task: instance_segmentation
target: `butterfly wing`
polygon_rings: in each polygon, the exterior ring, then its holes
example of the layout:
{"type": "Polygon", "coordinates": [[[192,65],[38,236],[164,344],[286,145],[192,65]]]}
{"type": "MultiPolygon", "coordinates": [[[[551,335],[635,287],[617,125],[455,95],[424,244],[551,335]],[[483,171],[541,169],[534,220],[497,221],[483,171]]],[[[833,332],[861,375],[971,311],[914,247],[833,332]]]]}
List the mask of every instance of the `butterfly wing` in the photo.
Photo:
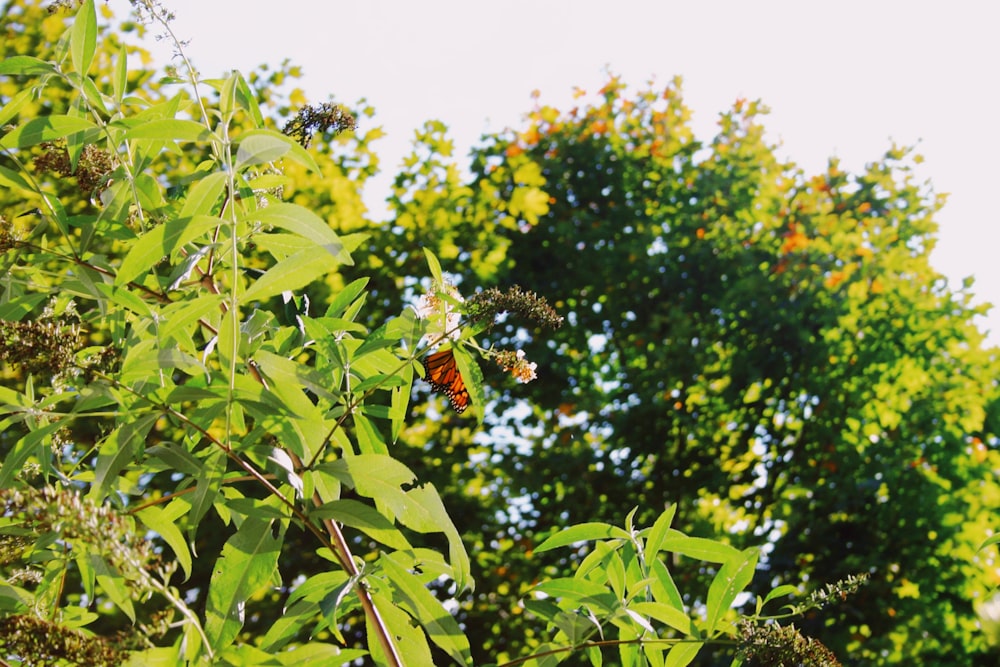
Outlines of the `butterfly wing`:
{"type": "Polygon", "coordinates": [[[447,396],[456,412],[461,414],[470,404],[470,396],[455,360],[453,349],[449,348],[429,355],[423,359],[423,363],[425,371],[425,380],[431,385],[432,389],[447,396]]]}

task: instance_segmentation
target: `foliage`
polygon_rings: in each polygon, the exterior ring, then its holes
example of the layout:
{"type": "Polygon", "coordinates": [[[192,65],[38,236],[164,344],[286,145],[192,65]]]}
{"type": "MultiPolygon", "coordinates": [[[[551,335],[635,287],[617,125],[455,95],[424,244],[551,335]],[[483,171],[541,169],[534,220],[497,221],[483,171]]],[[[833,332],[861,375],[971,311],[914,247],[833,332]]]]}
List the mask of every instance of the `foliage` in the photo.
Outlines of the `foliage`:
{"type": "MultiPolygon", "coordinates": [[[[466,182],[441,123],[426,124],[396,179],[385,225],[369,220],[360,193],[379,165],[372,145],[381,133],[354,121],[372,114],[330,103],[304,107],[277,131],[270,115],[287,116],[302,93],[280,94],[294,67],[202,82],[188,65],[160,81],[136,63],[146,56],[99,26],[96,3],[84,0],[74,17],[15,2],[3,20],[5,61],[0,62],[0,204],[4,282],[0,298],[3,540],[2,638],[7,659],[140,664],[533,663],[569,660],[654,664],[830,659],[825,644],[857,665],[991,655],[973,626],[971,603],[984,590],[973,549],[984,541],[996,504],[996,358],[983,350],[965,295],[950,292],[927,265],[936,202],[906,178],[900,149],[854,178],[837,169],[808,180],[763,143],[757,105],[739,103],[708,148],[692,138],[678,85],[628,99],[613,80],[597,105],[564,113],[539,106],[525,131],[486,138],[466,182]],[[440,344],[450,368],[420,385],[467,396],[483,435],[437,401],[410,400],[426,354],[440,344]],[[790,609],[810,639],[762,606],[799,589],[800,580],[840,583],[790,609]],[[540,378],[513,395],[478,366],[483,358],[521,379],[540,378]],[[831,614],[814,610],[855,590],[856,571],[871,572],[872,584],[831,614]],[[550,334],[560,319],[536,292],[551,299],[570,325],[550,334]],[[730,607],[755,598],[758,605],[740,616],[730,607]],[[732,544],[696,536],[729,533],[732,544]]],[[[142,2],[139,14],[170,31],[161,7],[142,2]]]]}

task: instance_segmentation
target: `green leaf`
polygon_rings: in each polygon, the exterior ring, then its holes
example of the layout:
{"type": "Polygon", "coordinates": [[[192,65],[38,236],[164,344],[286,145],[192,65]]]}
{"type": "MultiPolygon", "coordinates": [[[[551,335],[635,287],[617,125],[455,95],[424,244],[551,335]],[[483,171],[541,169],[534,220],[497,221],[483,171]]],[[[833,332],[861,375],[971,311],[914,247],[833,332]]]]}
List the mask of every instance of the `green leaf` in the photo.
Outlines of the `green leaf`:
{"type": "Polygon", "coordinates": [[[102,442],[94,473],[94,480],[90,494],[95,499],[104,497],[114,489],[111,485],[120,472],[137,459],[144,446],[145,438],[159,417],[159,413],[147,413],[139,416],[133,421],[125,423],[118,427],[102,442]]]}
{"type": "Polygon", "coordinates": [[[264,300],[281,293],[295,291],[311,283],[318,278],[335,270],[339,264],[338,253],[331,253],[329,249],[321,246],[314,246],[298,252],[279,262],[268,270],[249,287],[244,295],[244,301],[264,300]]]}
{"type": "Polygon", "coordinates": [[[648,562],[652,562],[656,558],[656,554],[661,550],[663,542],[669,530],[677,509],[677,504],[672,504],[665,511],[661,513],[647,533],[645,537],[644,552],[644,559],[648,562]]]}
{"type": "Polygon", "coordinates": [[[283,535],[273,536],[272,522],[249,518],[245,519],[235,535],[227,541],[213,569],[206,607],[205,632],[214,651],[220,651],[235,639],[243,625],[243,606],[251,596],[270,581],[275,574],[283,535]]]}
{"type": "MultiPolygon", "coordinates": [[[[31,56],[21,55],[15,55],[0,61],[0,75],[19,76],[32,76],[50,74],[56,73],[58,71],[54,64],[31,56]]],[[[34,97],[36,93],[33,89],[26,88],[20,92],[25,93],[30,97],[34,97]]],[[[4,118],[5,123],[10,118],[4,118]]]]}
{"type": "Polygon", "coordinates": [[[320,169],[310,154],[301,146],[291,138],[274,130],[264,129],[254,129],[241,136],[237,154],[237,169],[241,170],[251,165],[270,162],[283,157],[291,160],[316,173],[321,173],[320,169]]]}
{"type": "Polygon", "coordinates": [[[391,548],[403,550],[412,549],[408,541],[391,522],[374,508],[355,500],[346,499],[328,502],[309,512],[309,516],[324,519],[333,519],[345,525],[361,531],[373,539],[391,548]]]}
{"type": "Polygon", "coordinates": [[[691,663],[700,651],[704,644],[700,642],[695,643],[681,643],[671,648],[664,663],[664,667],[685,667],[691,663]]]}
{"type": "Polygon", "coordinates": [[[770,601],[777,598],[797,593],[799,589],[795,586],[790,584],[784,584],[770,591],[760,603],[758,610],[770,601]]]}
{"type": "Polygon", "coordinates": [[[43,117],[35,118],[26,121],[0,138],[0,148],[24,148],[36,145],[43,142],[61,139],[78,132],[97,129],[93,123],[83,118],[66,115],[51,115],[43,117]]]}
{"type": "MultiPolygon", "coordinates": [[[[228,182],[228,177],[224,172],[216,171],[205,176],[194,183],[187,193],[179,218],[193,217],[199,215],[211,215],[215,210],[216,205],[224,192],[228,182]]],[[[229,224],[219,218],[219,224],[229,224]]]]}
{"type": "Polygon", "coordinates": [[[97,26],[96,21],[96,14],[93,0],[84,0],[79,9],[74,20],[70,41],[70,50],[74,69],[82,77],[86,77],[87,73],[90,68],[96,49],[97,26]]]}
{"type": "MultiPolygon", "coordinates": [[[[392,641],[403,665],[426,666],[434,664],[427,639],[420,627],[412,622],[410,615],[378,593],[372,592],[371,599],[389,632],[392,641]]],[[[366,614],[367,642],[375,665],[390,664],[377,637],[377,630],[370,617],[366,614]]]]}
{"type": "Polygon", "coordinates": [[[0,488],[8,488],[14,478],[21,470],[28,459],[33,456],[37,457],[40,461],[46,461],[50,455],[50,450],[47,441],[51,434],[67,426],[64,421],[57,421],[36,428],[18,440],[11,451],[4,456],[2,469],[0,469],[0,488]]]}
{"type": "Polygon", "coordinates": [[[416,577],[399,564],[391,553],[382,557],[380,562],[394,590],[393,599],[410,612],[426,631],[431,640],[457,663],[463,665],[471,663],[471,652],[468,640],[455,620],[441,604],[416,577]]]}
{"type": "Polygon", "coordinates": [[[185,573],[185,580],[191,576],[192,564],[192,557],[186,541],[177,525],[177,520],[188,511],[189,505],[175,501],[170,502],[164,509],[154,505],[140,510],[137,514],[138,518],[151,530],[159,535],[172,549],[185,573]]]}
{"type": "Polygon", "coordinates": [[[629,540],[630,536],[626,531],[610,524],[598,522],[590,522],[575,525],[560,531],[546,539],[534,549],[538,553],[560,547],[574,544],[579,542],[602,539],[609,539],[613,538],[629,540]]]}
{"type": "Polygon", "coordinates": [[[690,537],[674,530],[669,530],[662,542],[661,550],[668,551],[700,560],[717,563],[724,563],[740,557],[740,552],[733,547],[723,543],[703,538],[690,537]]]}
{"type": "Polygon", "coordinates": [[[115,62],[115,69],[112,81],[114,94],[115,103],[121,107],[127,88],[128,67],[127,69],[128,53],[126,43],[121,43],[115,62]]]}
{"type": "Polygon", "coordinates": [[[154,140],[166,142],[206,142],[216,139],[215,135],[209,129],[199,122],[189,120],[168,118],[145,121],[129,129],[124,137],[128,140],[154,140]]]}
{"type": "Polygon", "coordinates": [[[706,632],[713,634],[720,630],[718,626],[735,599],[746,587],[752,579],[760,553],[757,548],[750,548],[740,552],[737,557],[724,563],[710,585],[706,603],[706,632]]]}
{"type": "Polygon", "coordinates": [[[688,636],[693,634],[692,618],[682,610],[670,605],[657,602],[639,602],[631,603],[628,608],[637,613],[648,616],[677,630],[688,636]]]}
{"type": "Polygon", "coordinates": [[[353,261],[347,253],[341,240],[326,222],[310,210],[297,204],[277,203],[248,213],[248,220],[260,222],[261,224],[281,228],[299,235],[323,247],[342,264],[352,265],[353,261]]]}
{"type": "Polygon", "coordinates": [[[91,553],[87,562],[96,575],[97,582],[103,591],[113,603],[127,615],[134,624],[135,621],[135,612],[129,592],[129,588],[121,574],[111,568],[104,558],[97,554],[91,553]]]}
{"type": "Polygon", "coordinates": [[[576,605],[591,604],[597,605],[604,613],[611,613],[620,607],[616,596],[606,586],[587,580],[574,577],[562,577],[543,582],[534,587],[534,590],[564,601],[568,604],[576,605]]]}
{"type": "Polygon", "coordinates": [[[219,218],[205,215],[198,215],[191,218],[173,219],[148,231],[135,242],[123,261],[115,280],[116,286],[122,286],[134,280],[165,257],[169,257],[174,251],[221,225],[226,223],[219,218]]]}

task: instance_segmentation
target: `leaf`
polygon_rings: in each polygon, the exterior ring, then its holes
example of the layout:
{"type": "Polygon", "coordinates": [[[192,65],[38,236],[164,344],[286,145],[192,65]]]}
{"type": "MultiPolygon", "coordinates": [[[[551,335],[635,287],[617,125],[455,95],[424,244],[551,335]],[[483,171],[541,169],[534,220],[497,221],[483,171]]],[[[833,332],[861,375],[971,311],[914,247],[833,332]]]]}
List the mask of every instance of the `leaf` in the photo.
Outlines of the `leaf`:
{"type": "MultiPolygon", "coordinates": [[[[371,599],[389,632],[390,637],[403,665],[424,666],[435,665],[424,633],[419,626],[413,623],[409,614],[378,593],[372,592],[371,599]]],[[[366,614],[367,641],[374,664],[379,665],[390,664],[378,639],[377,632],[370,617],[366,614]]]]}
{"type": "Polygon", "coordinates": [[[468,640],[456,621],[442,605],[416,577],[399,564],[392,554],[382,556],[380,563],[385,571],[394,590],[393,599],[409,610],[426,631],[431,640],[457,663],[463,665],[471,663],[471,652],[468,640]]]}
{"type": "Polygon", "coordinates": [[[216,139],[215,135],[204,125],[195,121],[171,118],[158,119],[146,121],[131,128],[125,134],[126,140],[154,140],[166,142],[206,142],[216,139]]]}
{"type": "Polygon", "coordinates": [[[267,129],[256,129],[245,133],[241,136],[239,146],[237,150],[237,171],[256,164],[268,163],[283,157],[287,158],[316,173],[321,173],[320,169],[310,154],[295,141],[286,135],[267,129]]]}
{"type": "Polygon", "coordinates": [[[562,530],[546,539],[533,550],[538,553],[560,547],[574,544],[580,542],[594,540],[615,538],[629,540],[630,536],[626,531],[610,524],[599,522],[589,522],[572,526],[562,530]]]}
{"type": "Polygon", "coordinates": [[[244,605],[250,597],[271,580],[276,571],[283,535],[273,536],[271,522],[250,517],[245,519],[235,535],[227,541],[213,569],[206,607],[205,632],[214,651],[220,651],[235,639],[243,625],[244,615],[244,605]]]}
{"type": "Polygon", "coordinates": [[[606,587],[595,582],[574,577],[562,577],[543,582],[534,587],[533,591],[540,592],[573,605],[594,604],[606,613],[611,613],[620,607],[614,594],[606,587]]]}
{"type": "Polygon", "coordinates": [[[680,643],[671,648],[664,663],[664,667],[685,667],[691,663],[700,651],[704,644],[700,642],[696,643],[680,643]]]}
{"type": "Polygon", "coordinates": [[[688,637],[694,634],[691,617],[682,610],[670,605],[657,602],[645,602],[641,601],[630,604],[628,608],[637,613],[648,616],[681,632],[688,637]]]}
{"type": "Polygon", "coordinates": [[[185,580],[191,577],[192,563],[192,557],[186,541],[177,525],[177,520],[188,511],[189,505],[174,500],[167,505],[165,509],[154,505],[144,508],[137,513],[139,519],[151,530],[159,535],[172,549],[185,573],[185,580]]]}
{"type": "Polygon", "coordinates": [[[760,552],[755,548],[750,548],[739,553],[738,557],[732,559],[723,564],[710,585],[706,603],[706,632],[713,634],[719,631],[717,627],[739,593],[743,591],[752,579],[760,552]]]}
{"type": "Polygon", "coordinates": [[[97,582],[103,591],[113,603],[127,615],[134,624],[135,621],[135,611],[129,594],[129,590],[124,578],[120,573],[111,568],[107,562],[98,554],[90,553],[88,563],[96,575],[97,582]]]}
{"type": "Polygon", "coordinates": [[[122,263],[115,280],[115,285],[122,286],[134,280],[152,267],[165,257],[169,257],[177,249],[217,227],[226,223],[219,218],[205,215],[197,215],[190,218],[177,218],[153,228],[138,239],[132,246],[122,263]]]}
{"type": "Polygon", "coordinates": [[[11,451],[4,456],[2,469],[0,469],[0,488],[8,488],[14,478],[21,470],[26,462],[30,457],[35,456],[40,460],[45,460],[49,455],[49,447],[45,442],[54,432],[66,427],[66,422],[57,421],[34,429],[17,441],[11,451]]]}
{"type": "Polygon", "coordinates": [[[298,252],[279,262],[268,270],[255,282],[249,288],[244,295],[244,301],[264,300],[281,293],[295,291],[311,283],[318,278],[331,272],[337,268],[339,263],[338,252],[331,253],[327,247],[314,246],[298,252]]]}
{"type": "Polygon", "coordinates": [[[344,244],[339,237],[326,222],[310,210],[297,204],[277,203],[248,213],[248,221],[256,221],[262,224],[281,228],[299,235],[323,247],[342,264],[353,265],[353,262],[345,250],[344,244]]]}
{"type": "MultiPolygon", "coordinates": [[[[32,76],[57,73],[58,69],[51,62],[45,61],[35,57],[23,55],[16,55],[0,61],[0,75],[19,76],[17,75],[32,76]]],[[[19,94],[24,93],[29,97],[34,97],[35,91],[27,88],[22,90],[19,94]]],[[[5,123],[10,117],[3,117],[5,123]]]]}
{"type": "Polygon", "coordinates": [[[141,415],[133,421],[125,423],[118,427],[102,442],[94,473],[94,481],[89,495],[95,499],[103,497],[115,489],[111,485],[121,471],[135,460],[144,447],[145,438],[159,417],[159,413],[147,413],[141,415]]]}
{"type": "Polygon", "coordinates": [[[717,563],[725,563],[740,556],[740,552],[733,547],[723,543],[703,538],[689,537],[675,530],[669,530],[662,542],[661,551],[668,551],[700,560],[717,563]]]}
{"type": "Polygon", "coordinates": [[[663,512],[659,516],[646,534],[643,554],[646,562],[653,562],[661,548],[677,510],[677,504],[672,504],[663,512]]]}
{"type": "MultiPolygon", "coordinates": [[[[224,172],[216,171],[205,176],[193,184],[187,193],[179,217],[184,218],[193,217],[199,215],[211,215],[225,190],[229,178],[224,172]]],[[[224,224],[223,220],[219,219],[219,225],[224,224]]]]}
{"type": "Polygon", "coordinates": [[[0,148],[27,148],[43,142],[61,139],[78,132],[97,129],[93,123],[83,118],[66,115],[50,115],[45,117],[33,118],[26,121],[0,138],[0,148]]]}
{"type": "Polygon", "coordinates": [[[96,14],[93,0],[84,0],[81,5],[74,19],[70,40],[70,52],[75,71],[82,77],[86,77],[87,73],[91,66],[96,48],[97,27],[96,20],[96,14]]]}
{"type": "Polygon", "coordinates": [[[338,522],[361,531],[373,539],[393,549],[407,550],[413,548],[399,530],[385,517],[374,508],[355,500],[347,499],[328,502],[320,507],[310,511],[310,516],[325,519],[332,519],[338,522]]]}

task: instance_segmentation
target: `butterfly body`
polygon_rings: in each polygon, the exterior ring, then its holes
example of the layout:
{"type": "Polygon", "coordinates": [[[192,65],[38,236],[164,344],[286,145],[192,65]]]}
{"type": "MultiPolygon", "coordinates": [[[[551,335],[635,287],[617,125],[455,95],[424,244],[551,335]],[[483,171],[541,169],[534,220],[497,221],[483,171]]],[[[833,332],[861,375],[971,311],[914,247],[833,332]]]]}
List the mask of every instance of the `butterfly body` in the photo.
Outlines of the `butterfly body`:
{"type": "Polygon", "coordinates": [[[425,371],[425,379],[431,386],[433,390],[444,394],[450,401],[452,406],[457,413],[463,413],[470,404],[470,394],[460,373],[452,348],[427,355],[423,360],[423,364],[425,371]]]}

